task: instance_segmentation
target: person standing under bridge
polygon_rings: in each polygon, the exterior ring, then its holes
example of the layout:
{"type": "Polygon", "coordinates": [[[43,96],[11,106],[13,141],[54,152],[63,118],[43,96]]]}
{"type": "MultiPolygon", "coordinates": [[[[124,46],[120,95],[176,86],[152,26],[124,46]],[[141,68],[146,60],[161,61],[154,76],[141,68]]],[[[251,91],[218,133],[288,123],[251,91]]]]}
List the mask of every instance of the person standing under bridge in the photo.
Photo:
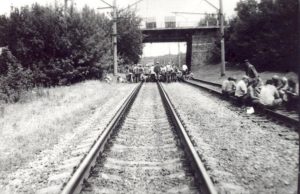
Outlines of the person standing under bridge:
{"type": "Polygon", "coordinates": [[[173,64],[172,68],[173,70],[171,74],[171,79],[174,83],[174,80],[176,82],[177,81],[177,77],[176,76],[178,71],[177,67],[173,64]]]}
{"type": "Polygon", "coordinates": [[[168,63],[167,67],[166,65],[166,82],[168,82],[168,83],[172,81],[171,79],[171,75],[173,71],[173,69],[171,65],[171,63],[168,63]]]}
{"type": "Polygon", "coordinates": [[[158,81],[160,76],[161,68],[159,62],[156,62],[156,66],[154,67],[154,71],[156,74],[156,81],[158,81]]]}
{"type": "Polygon", "coordinates": [[[185,79],[188,72],[188,68],[186,64],[183,64],[182,67],[183,78],[185,79]]]}
{"type": "Polygon", "coordinates": [[[150,78],[151,82],[154,82],[156,78],[155,72],[154,69],[154,65],[153,65],[149,68],[150,70],[150,78]]]}

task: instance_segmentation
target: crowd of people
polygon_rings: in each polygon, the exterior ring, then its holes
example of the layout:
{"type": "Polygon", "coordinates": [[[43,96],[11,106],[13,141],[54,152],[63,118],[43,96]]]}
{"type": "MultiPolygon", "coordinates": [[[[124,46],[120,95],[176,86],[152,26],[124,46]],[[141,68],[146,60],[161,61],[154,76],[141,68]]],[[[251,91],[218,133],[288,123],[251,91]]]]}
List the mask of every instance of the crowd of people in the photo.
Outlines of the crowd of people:
{"type": "Polygon", "coordinates": [[[270,108],[275,108],[281,106],[285,106],[289,109],[296,109],[297,107],[299,95],[297,84],[293,79],[282,77],[275,75],[270,79],[263,82],[253,65],[251,65],[247,60],[245,61],[246,67],[246,75],[243,76],[241,80],[237,81],[234,77],[230,77],[222,83],[222,94],[226,97],[232,96],[236,98],[239,105],[242,106],[264,106],[270,108]]]}
{"type": "Polygon", "coordinates": [[[155,65],[147,66],[138,65],[130,66],[127,69],[126,76],[127,82],[132,82],[130,83],[136,82],[136,83],[141,81],[150,82],[162,81],[163,82],[171,82],[182,81],[185,79],[190,79],[193,77],[193,73],[189,73],[187,66],[185,64],[180,68],[179,68],[173,64],[170,63],[166,65],[160,65],[157,61],[155,65]]]}
{"type": "MultiPolygon", "coordinates": [[[[290,78],[282,77],[275,75],[270,79],[264,82],[261,78],[253,65],[247,60],[245,60],[245,74],[242,79],[237,81],[235,77],[228,77],[228,79],[224,80],[222,84],[222,93],[225,98],[229,98],[231,97],[236,98],[239,105],[243,107],[250,106],[264,106],[270,108],[274,108],[285,105],[288,110],[297,109],[299,94],[298,85],[296,81],[290,78]]],[[[128,66],[126,69],[126,81],[120,75],[118,78],[118,82],[125,82],[136,83],[141,81],[148,82],[154,82],[158,81],[167,82],[175,82],[193,78],[193,73],[190,73],[186,65],[182,65],[180,69],[173,64],[161,65],[157,61],[155,65],[146,66],[138,65],[128,66]]],[[[110,83],[111,78],[107,75],[104,80],[110,83]]]]}

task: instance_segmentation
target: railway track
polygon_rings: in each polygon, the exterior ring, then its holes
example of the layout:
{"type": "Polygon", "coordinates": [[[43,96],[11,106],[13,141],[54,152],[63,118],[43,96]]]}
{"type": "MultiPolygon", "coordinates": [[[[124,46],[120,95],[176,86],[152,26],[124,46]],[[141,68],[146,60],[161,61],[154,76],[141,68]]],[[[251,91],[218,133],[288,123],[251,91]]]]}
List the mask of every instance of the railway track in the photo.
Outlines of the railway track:
{"type": "Polygon", "coordinates": [[[166,193],[217,193],[213,185],[201,162],[199,157],[192,144],[166,93],[160,84],[147,83],[136,88],[114,118],[107,128],[99,138],[73,175],[63,189],[62,193],[166,193]]]}
{"type": "MultiPolygon", "coordinates": [[[[298,114],[295,112],[290,112],[286,110],[282,109],[273,110],[265,108],[257,107],[256,108],[257,115],[269,117],[273,120],[279,121],[286,124],[286,125],[293,126],[297,126],[299,125],[299,121],[298,114]]],[[[218,96],[222,96],[221,89],[221,84],[213,83],[206,81],[198,79],[193,79],[191,80],[186,80],[185,83],[208,91],[218,96]]]]}

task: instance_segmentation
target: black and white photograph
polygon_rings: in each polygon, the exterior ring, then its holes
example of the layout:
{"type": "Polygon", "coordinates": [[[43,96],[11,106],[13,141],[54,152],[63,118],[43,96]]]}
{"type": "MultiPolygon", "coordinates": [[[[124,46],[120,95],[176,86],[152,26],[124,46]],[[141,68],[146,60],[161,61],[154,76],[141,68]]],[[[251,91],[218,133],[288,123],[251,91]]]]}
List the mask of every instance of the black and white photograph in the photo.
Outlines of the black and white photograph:
{"type": "Polygon", "coordinates": [[[300,69],[300,0],[1,0],[0,5],[0,194],[180,194],[300,194],[299,150],[300,114],[299,81],[300,69]]]}

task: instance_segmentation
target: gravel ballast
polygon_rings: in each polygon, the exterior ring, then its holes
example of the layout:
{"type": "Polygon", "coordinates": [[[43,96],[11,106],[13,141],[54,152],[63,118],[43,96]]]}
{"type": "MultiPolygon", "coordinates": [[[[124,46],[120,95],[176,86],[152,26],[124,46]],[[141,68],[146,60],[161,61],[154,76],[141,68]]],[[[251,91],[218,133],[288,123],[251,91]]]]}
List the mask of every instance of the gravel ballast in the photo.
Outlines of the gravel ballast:
{"type": "Polygon", "coordinates": [[[298,144],[298,134],[289,128],[275,123],[258,116],[247,116],[246,112],[237,111],[228,103],[206,92],[184,84],[178,83],[163,84],[171,100],[184,123],[189,134],[193,140],[194,144],[204,163],[208,172],[220,193],[297,193],[298,144]]]}
{"type": "Polygon", "coordinates": [[[88,186],[84,188],[82,193],[181,193],[198,193],[194,184],[194,180],[189,168],[186,167],[187,160],[185,159],[183,151],[179,145],[179,141],[174,133],[161,100],[161,98],[156,83],[145,83],[141,89],[122,125],[109,141],[109,145],[101,156],[91,174],[90,178],[87,180],[88,186]]]}

